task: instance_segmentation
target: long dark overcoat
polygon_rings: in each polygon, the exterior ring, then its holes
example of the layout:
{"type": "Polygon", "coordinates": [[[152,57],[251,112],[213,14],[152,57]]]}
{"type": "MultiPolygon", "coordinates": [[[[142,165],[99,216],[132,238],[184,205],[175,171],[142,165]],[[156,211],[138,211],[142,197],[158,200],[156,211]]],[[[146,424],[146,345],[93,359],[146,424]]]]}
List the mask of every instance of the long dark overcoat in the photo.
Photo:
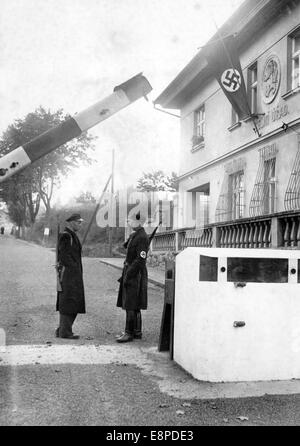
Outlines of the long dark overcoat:
{"type": "Polygon", "coordinates": [[[127,245],[127,253],[121,278],[119,279],[120,284],[117,302],[117,306],[121,307],[125,310],[142,310],[147,309],[147,296],[148,276],[146,264],[146,259],[149,246],[149,239],[143,227],[141,227],[131,235],[125,245],[127,245]]]}
{"type": "Polygon", "coordinates": [[[63,314],[70,314],[85,313],[85,301],[81,255],[82,248],[81,244],[76,234],[68,228],[66,228],[59,238],[58,247],[58,263],[62,264],[61,283],[62,292],[57,292],[57,299],[56,310],[63,314]]]}

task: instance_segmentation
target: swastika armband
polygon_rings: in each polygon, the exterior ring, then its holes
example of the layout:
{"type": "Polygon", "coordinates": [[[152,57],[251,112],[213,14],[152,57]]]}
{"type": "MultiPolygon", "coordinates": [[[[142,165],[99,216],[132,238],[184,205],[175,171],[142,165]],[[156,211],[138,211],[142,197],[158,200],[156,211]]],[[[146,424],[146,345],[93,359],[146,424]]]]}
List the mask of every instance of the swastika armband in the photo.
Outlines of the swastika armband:
{"type": "Polygon", "coordinates": [[[146,259],[146,255],[147,256],[145,251],[141,251],[140,253],[140,257],[143,257],[141,258],[146,259]]]}

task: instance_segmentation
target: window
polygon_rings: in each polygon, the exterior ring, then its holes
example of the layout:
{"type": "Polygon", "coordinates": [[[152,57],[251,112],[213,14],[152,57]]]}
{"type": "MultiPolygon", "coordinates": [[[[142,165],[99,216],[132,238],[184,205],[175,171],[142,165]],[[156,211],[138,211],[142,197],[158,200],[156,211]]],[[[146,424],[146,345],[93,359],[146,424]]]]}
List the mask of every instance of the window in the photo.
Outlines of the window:
{"type": "Polygon", "coordinates": [[[231,111],[231,122],[229,128],[228,126],[228,131],[232,132],[235,129],[240,127],[241,126],[241,122],[238,114],[232,106],[231,111]]]}
{"type": "Polygon", "coordinates": [[[298,31],[298,34],[293,37],[292,40],[292,89],[297,89],[295,88],[300,87],[300,31],[298,31]]]}
{"type": "Polygon", "coordinates": [[[196,222],[196,227],[203,227],[209,224],[209,206],[210,184],[208,183],[201,186],[190,191],[189,191],[192,195],[192,220],[196,222]]]}
{"type": "Polygon", "coordinates": [[[300,28],[299,28],[291,34],[288,38],[288,59],[287,63],[288,71],[288,78],[287,87],[288,91],[290,90],[294,90],[300,87],[300,28]]]}
{"type": "Polygon", "coordinates": [[[248,98],[250,106],[251,112],[253,114],[257,113],[257,109],[258,83],[257,62],[255,62],[248,70],[248,98]]]}
{"type": "Polygon", "coordinates": [[[205,106],[203,105],[200,109],[196,111],[196,118],[195,123],[196,127],[195,130],[195,134],[196,136],[205,137],[205,106]]]}
{"type": "Polygon", "coordinates": [[[233,174],[229,176],[229,203],[231,216],[231,220],[239,219],[244,217],[245,200],[244,181],[244,174],[243,170],[233,174]]]}
{"type": "Polygon", "coordinates": [[[244,187],[245,183],[244,173],[247,165],[244,157],[233,159],[225,165],[225,172],[219,196],[216,207],[215,218],[215,222],[222,222],[240,219],[245,217],[245,191],[244,187]]]}
{"type": "Polygon", "coordinates": [[[200,255],[200,266],[199,281],[213,282],[217,282],[218,280],[218,258],[200,255]]]}
{"type": "Polygon", "coordinates": [[[231,125],[233,126],[237,124],[238,124],[239,121],[239,117],[237,113],[233,107],[232,106],[231,119],[231,125]]]}
{"type": "MultiPolygon", "coordinates": [[[[287,258],[245,258],[227,257],[227,282],[264,283],[288,283],[289,271],[289,262],[287,258]]],[[[217,282],[219,278],[218,275],[218,258],[200,255],[199,276],[199,281],[204,282],[217,282]]],[[[300,261],[298,261],[298,284],[299,282],[299,267],[300,261]]]]}
{"type": "Polygon", "coordinates": [[[250,202],[249,211],[250,216],[254,217],[266,214],[270,214],[276,212],[276,179],[275,175],[276,165],[276,156],[278,151],[277,144],[274,143],[259,149],[260,159],[258,170],[250,202]]]}
{"type": "Polygon", "coordinates": [[[300,134],[298,137],[298,149],[296,155],[291,173],[288,184],[285,194],[284,202],[284,206],[286,211],[291,211],[300,209],[300,186],[299,188],[300,182],[300,134]]]}
{"type": "Polygon", "coordinates": [[[264,186],[265,190],[264,197],[264,213],[266,214],[275,213],[275,199],[276,183],[275,174],[276,158],[272,158],[264,161],[264,186]]]}
{"type": "Polygon", "coordinates": [[[269,283],[288,283],[288,259],[264,258],[227,258],[227,282],[246,282],[269,283]]]}
{"type": "Polygon", "coordinates": [[[192,140],[192,146],[194,147],[198,146],[202,143],[204,142],[205,134],[205,107],[203,104],[199,109],[194,112],[194,132],[192,140]]]}

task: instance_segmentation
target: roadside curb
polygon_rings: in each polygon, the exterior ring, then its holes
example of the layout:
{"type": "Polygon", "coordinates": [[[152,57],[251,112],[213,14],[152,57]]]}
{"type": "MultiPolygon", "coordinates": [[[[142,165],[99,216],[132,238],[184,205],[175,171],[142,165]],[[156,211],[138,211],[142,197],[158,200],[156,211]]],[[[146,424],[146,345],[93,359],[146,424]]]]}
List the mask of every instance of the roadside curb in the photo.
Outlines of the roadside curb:
{"type": "MultiPolygon", "coordinates": [[[[163,288],[165,287],[164,282],[158,280],[153,278],[149,277],[149,273],[148,276],[148,282],[149,282],[159,287],[163,288]]],[[[122,271],[123,267],[121,267],[115,264],[113,264],[107,261],[100,259],[99,259],[101,263],[102,263],[106,265],[122,271]]]]}

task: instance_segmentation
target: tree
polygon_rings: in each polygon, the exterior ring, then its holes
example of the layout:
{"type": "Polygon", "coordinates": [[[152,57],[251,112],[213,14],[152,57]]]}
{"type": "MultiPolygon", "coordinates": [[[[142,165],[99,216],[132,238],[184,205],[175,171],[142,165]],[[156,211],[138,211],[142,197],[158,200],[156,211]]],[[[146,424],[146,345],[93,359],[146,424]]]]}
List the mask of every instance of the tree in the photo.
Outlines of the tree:
{"type": "Polygon", "coordinates": [[[137,185],[137,189],[141,191],[147,192],[156,191],[165,191],[176,192],[177,188],[178,177],[177,177],[176,173],[172,172],[171,176],[166,175],[163,171],[159,170],[152,173],[143,173],[143,176],[138,180],[137,185]]]}
{"type": "Polygon", "coordinates": [[[143,177],[140,178],[137,183],[137,189],[142,192],[151,193],[151,197],[148,203],[148,216],[151,215],[152,221],[158,219],[166,228],[170,229],[173,227],[174,211],[174,206],[173,199],[168,192],[176,192],[178,189],[178,175],[173,171],[170,176],[165,174],[161,169],[152,173],[143,173],[143,177]],[[158,194],[154,193],[160,191],[164,191],[166,196],[164,199],[159,198],[158,194]],[[168,207],[166,207],[166,202],[168,202],[168,207]],[[163,207],[163,200],[165,204],[163,207]],[[154,214],[152,214],[154,208],[154,214]]]}
{"type": "MultiPolygon", "coordinates": [[[[0,198],[6,202],[11,219],[18,225],[23,225],[30,226],[34,223],[39,211],[41,200],[46,208],[46,216],[49,217],[51,209],[51,201],[53,193],[55,187],[59,185],[61,177],[67,175],[72,168],[90,164],[92,160],[87,153],[87,149],[94,149],[93,142],[95,137],[91,136],[84,132],[79,137],[68,142],[26,168],[3,183],[0,198]]],[[[69,117],[60,109],[53,113],[40,107],[33,112],[28,114],[24,119],[19,119],[9,126],[2,136],[0,142],[0,154],[3,155],[28,142],[37,136],[51,128],[55,127],[69,117]]]]}
{"type": "Polygon", "coordinates": [[[87,191],[86,192],[82,192],[76,199],[77,204],[78,203],[85,204],[94,204],[96,203],[96,199],[95,198],[92,194],[91,192],[87,191]]]}

